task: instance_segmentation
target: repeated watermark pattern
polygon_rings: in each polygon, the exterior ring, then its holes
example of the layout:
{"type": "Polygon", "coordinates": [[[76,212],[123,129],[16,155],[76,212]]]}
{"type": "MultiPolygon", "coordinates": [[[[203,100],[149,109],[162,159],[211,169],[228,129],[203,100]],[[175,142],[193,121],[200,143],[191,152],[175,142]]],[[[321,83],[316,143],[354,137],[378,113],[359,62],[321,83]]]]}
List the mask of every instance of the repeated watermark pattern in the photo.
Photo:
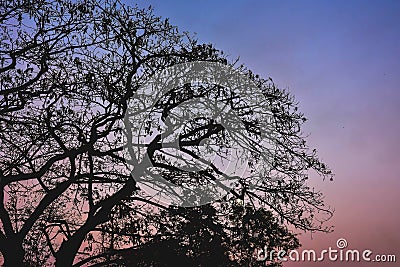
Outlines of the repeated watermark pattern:
{"type": "MultiPolygon", "coordinates": [[[[200,206],[222,198],[248,173],[249,160],[254,156],[254,151],[268,151],[262,154],[272,153],[274,144],[271,142],[273,133],[269,119],[270,108],[260,88],[248,76],[231,66],[213,62],[205,62],[201,61],[177,64],[152,75],[150,79],[142,84],[128,104],[128,108],[125,117],[125,125],[124,154],[133,177],[141,189],[150,197],[158,202],[186,207],[200,206]],[[206,86],[213,88],[229,88],[233,94],[242,100],[252,104],[253,109],[263,117],[257,118],[260,140],[256,143],[250,143],[242,120],[236,111],[225,101],[217,97],[196,97],[185,99],[173,105],[167,102],[166,106],[174,106],[164,113],[160,103],[172,96],[176,88],[184,88],[185,85],[206,86]],[[203,119],[211,119],[215,124],[223,128],[230,143],[225,146],[225,156],[221,156],[220,150],[222,146],[217,146],[206,137],[196,146],[197,152],[194,156],[180,147],[181,138],[188,123],[203,119]],[[209,169],[213,170],[218,179],[203,179],[198,183],[175,183],[165,178],[160,168],[153,166],[155,157],[171,166],[175,170],[193,174],[206,174],[209,169]],[[158,146],[157,152],[162,152],[150,158],[148,149],[152,142],[156,141],[158,146]]],[[[257,171],[261,172],[269,166],[257,166],[257,171]]],[[[267,157],[270,155],[258,155],[258,157],[267,157]]]]}

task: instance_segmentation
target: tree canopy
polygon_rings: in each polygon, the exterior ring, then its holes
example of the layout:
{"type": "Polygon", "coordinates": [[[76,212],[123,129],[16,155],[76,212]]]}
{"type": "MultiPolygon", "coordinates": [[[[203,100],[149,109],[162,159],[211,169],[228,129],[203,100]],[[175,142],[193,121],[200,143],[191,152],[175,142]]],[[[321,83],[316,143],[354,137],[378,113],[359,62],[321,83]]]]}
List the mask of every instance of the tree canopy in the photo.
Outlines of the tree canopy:
{"type": "MultiPolygon", "coordinates": [[[[301,127],[306,120],[289,91],[277,88],[271,79],[265,79],[228,58],[211,44],[200,44],[188,32],[181,32],[167,20],[154,15],[152,9],[127,6],[115,0],[38,0],[0,1],[0,250],[5,266],[83,266],[98,266],[113,259],[124,262],[141,259],[126,251],[132,250],[147,256],[146,248],[165,246],[175,251],[177,256],[189,261],[204,260],[217,257],[222,261],[250,261],[251,255],[262,242],[269,240],[272,246],[282,246],[288,249],[298,246],[297,240],[284,226],[291,225],[301,230],[320,231],[330,230],[323,224],[333,213],[324,203],[322,194],[307,185],[309,171],[314,170],[324,178],[333,176],[328,168],[307,145],[301,127]],[[183,105],[195,99],[209,99],[231,108],[243,128],[237,137],[250,147],[248,171],[228,193],[224,201],[193,208],[169,207],[148,196],[134,176],[146,176],[150,171],[177,185],[215,181],[226,174],[219,165],[211,165],[204,171],[193,172],[178,166],[176,162],[183,159],[162,146],[159,122],[151,117],[138,117],[141,124],[149,123],[143,132],[142,152],[152,163],[143,169],[140,161],[132,161],[123,150],[133,143],[126,126],[126,114],[138,98],[138,91],[154,76],[170,67],[191,62],[207,62],[229,67],[253,82],[262,97],[251,97],[251,91],[238,92],[230,85],[185,83],[177,85],[156,100],[153,111],[163,121],[172,114],[178,117],[183,105]],[[263,145],[263,127],[266,122],[272,134],[268,140],[271,150],[263,145]],[[215,217],[223,212],[227,213],[229,223],[215,217]],[[239,198],[241,205],[227,205],[239,198]],[[238,252],[242,256],[236,257],[228,254],[238,252]],[[221,249],[210,251],[211,245],[221,249]],[[287,246],[286,238],[294,241],[287,246]],[[268,106],[268,115],[263,111],[268,106]],[[246,240],[241,243],[240,235],[246,240]]],[[[203,140],[210,140],[212,152],[222,158],[237,140],[222,123],[214,118],[191,118],[177,134],[179,153],[201,161],[203,140]]]]}

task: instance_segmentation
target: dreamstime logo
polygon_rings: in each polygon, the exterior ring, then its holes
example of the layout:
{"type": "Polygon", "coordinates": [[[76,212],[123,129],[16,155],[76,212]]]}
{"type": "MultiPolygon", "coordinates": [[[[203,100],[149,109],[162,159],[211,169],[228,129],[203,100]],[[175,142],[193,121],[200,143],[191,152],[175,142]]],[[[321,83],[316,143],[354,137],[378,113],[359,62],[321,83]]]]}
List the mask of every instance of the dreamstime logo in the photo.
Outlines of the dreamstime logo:
{"type": "Polygon", "coordinates": [[[292,261],[297,262],[301,261],[320,262],[326,260],[336,262],[336,261],[345,262],[358,262],[362,261],[369,262],[396,262],[396,255],[392,254],[379,254],[373,255],[372,251],[367,249],[362,251],[355,249],[345,249],[348,247],[348,243],[346,239],[342,238],[337,240],[336,245],[337,249],[330,247],[327,249],[321,250],[319,254],[316,250],[304,250],[300,252],[296,250],[292,250],[288,253],[284,250],[275,251],[275,250],[268,251],[267,247],[264,248],[264,250],[259,250],[257,254],[257,261],[268,261],[272,262],[276,260],[281,261],[292,261]]]}
{"type": "Polygon", "coordinates": [[[343,249],[347,247],[348,246],[347,241],[347,240],[343,238],[339,238],[341,239],[338,239],[336,244],[339,249],[343,249]]]}
{"type": "MultiPolygon", "coordinates": [[[[231,66],[213,62],[190,62],[172,66],[156,73],[139,88],[129,103],[125,116],[124,154],[133,177],[150,198],[156,201],[187,207],[210,203],[224,196],[249,173],[249,161],[258,151],[269,151],[256,155],[261,159],[273,151],[272,132],[270,128],[270,110],[260,89],[249,77],[231,66]],[[229,103],[234,103],[240,105],[239,101],[250,107],[255,115],[252,115],[257,122],[259,140],[254,141],[248,138],[248,133],[242,117],[229,103]],[[201,129],[211,131],[223,127],[227,145],[216,144],[210,135],[205,134],[197,141],[201,129]],[[188,88],[185,92],[185,86],[197,89],[197,95],[190,97],[194,92],[188,88]],[[226,90],[224,93],[217,94],[218,90],[226,90]],[[210,93],[200,94],[207,89],[210,93]],[[192,134],[192,139],[184,138],[192,134]]],[[[260,173],[269,166],[259,166],[260,173]]]]}

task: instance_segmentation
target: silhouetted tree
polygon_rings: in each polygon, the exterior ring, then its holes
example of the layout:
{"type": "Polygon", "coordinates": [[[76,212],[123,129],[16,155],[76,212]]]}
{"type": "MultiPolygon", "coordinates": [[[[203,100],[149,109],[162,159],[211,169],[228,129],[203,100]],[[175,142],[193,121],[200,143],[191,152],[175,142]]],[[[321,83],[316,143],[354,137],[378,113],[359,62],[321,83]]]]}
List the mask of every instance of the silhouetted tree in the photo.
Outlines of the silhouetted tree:
{"type": "MultiPolygon", "coordinates": [[[[186,33],[181,33],[167,21],[153,15],[152,10],[126,6],[117,1],[70,0],[16,0],[0,2],[0,250],[6,266],[42,266],[47,265],[65,266],[100,263],[115,257],[108,252],[129,247],[152,246],[153,234],[145,224],[164,206],[145,197],[132,176],[120,140],[123,134],[124,118],[130,100],[136,97],[135,93],[148,78],[166,68],[181,63],[196,61],[215,62],[232,66],[252,80],[263,93],[264,101],[270,107],[274,137],[272,141],[275,148],[268,158],[259,158],[262,148],[254,148],[253,172],[257,173],[256,163],[267,159],[269,168],[264,170],[257,183],[252,183],[252,176],[241,180],[237,189],[230,191],[233,195],[258,207],[270,210],[283,221],[303,230],[328,230],[319,224],[322,218],[312,217],[318,212],[331,214],[331,210],[324,206],[321,194],[306,185],[308,170],[313,169],[325,177],[332,174],[317,157],[315,151],[310,152],[299,128],[305,120],[289,92],[276,88],[270,79],[264,80],[243,67],[234,67],[222,53],[209,44],[200,44],[186,33]]],[[[246,102],[230,88],[225,88],[215,84],[201,85],[186,84],[171,91],[157,102],[156,111],[164,115],[172,112],[179,104],[192,99],[207,97],[228,105],[237,110],[247,133],[244,137],[256,145],[261,135],[257,129],[258,119],[264,115],[250,102],[246,102]]],[[[206,138],[214,140],[219,148],[229,139],[223,126],[212,120],[193,120],[179,137],[183,152],[195,157],[198,145],[206,138]]],[[[176,168],[167,160],[159,155],[163,153],[160,135],[152,136],[149,130],[148,137],[153,137],[146,145],[146,152],[153,164],[164,177],[177,184],[188,178],[187,173],[176,168]]],[[[215,180],[219,171],[215,168],[210,172],[197,173],[197,178],[215,180]]],[[[236,250],[247,260],[250,252],[230,238],[236,250]]],[[[253,219],[248,218],[247,229],[242,234],[249,235],[253,219]]],[[[259,219],[269,215],[258,214],[258,209],[248,211],[259,219]]],[[[170,249],[176,248],[176,240],[168,239],[170,249]]],[[[202,242],[194,253],[201,253],[202,242]]],[[[187,224],[177,224],[187,230],[187,224]]]]}
{"type": "MultiPolygon", "coordinates": [[[[285,226],[281,225],[271,213],[261,208],[256,209],[250,205],[245,205],[241,202],[231,200],[217,206],[209,205],[193,208],[173,208],[160,214],[153,219],[153,238],[145,245],[132,250],[132,248],[120,250],[116,254],[122,256],[119,260],[129,266],[206,266],[213,267],[266,266],[265,261],[257,261],[259,251],[285,250],[287,252],[300,246],[298,239],[285,226]]],[[[282,266],[280,261],[269,261],[269,266],[282,266]]]]}

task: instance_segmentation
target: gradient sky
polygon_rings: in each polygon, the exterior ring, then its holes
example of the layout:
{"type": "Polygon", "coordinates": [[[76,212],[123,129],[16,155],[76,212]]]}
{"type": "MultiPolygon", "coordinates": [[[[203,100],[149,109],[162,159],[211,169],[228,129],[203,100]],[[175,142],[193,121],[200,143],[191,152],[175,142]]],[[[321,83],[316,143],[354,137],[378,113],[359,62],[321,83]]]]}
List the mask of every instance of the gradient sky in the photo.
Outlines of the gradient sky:
{"type": "Polygon", "coordinates": [[[323,181],[317,177],[311,182],[316,187],[326,194],[326,202],[336,208],[335,217],[329,222],[336,227],[332,234],[301,234],[301,240],[304,249],[320,250],[335,247],[337,238],[346,238],[350,249],[370,249],[376,254],[397,254],[398,264],[328,262],[318,263],[291,263],[284,266],[400,266],[400,234],[398,230],[400,223],[400,181],[399,177],[400,159],[400,89],[400,1],[195,1],[170,1],[152,0],[138,2],[142,6],[152,5],[157,15],[168,18],[183,31],[196,32],[200,41],[213,44],[228,53],[233,60],[240,55],[240,61],[257,73],[272,78],[279,87],[288,88],[300,103],[300,108],[309,120],[304,127],[305,132],[311,134],[308,140],[311,145],[317,148],[322,159],[332,168],[336,175],[334,182],[323,181]]]}

